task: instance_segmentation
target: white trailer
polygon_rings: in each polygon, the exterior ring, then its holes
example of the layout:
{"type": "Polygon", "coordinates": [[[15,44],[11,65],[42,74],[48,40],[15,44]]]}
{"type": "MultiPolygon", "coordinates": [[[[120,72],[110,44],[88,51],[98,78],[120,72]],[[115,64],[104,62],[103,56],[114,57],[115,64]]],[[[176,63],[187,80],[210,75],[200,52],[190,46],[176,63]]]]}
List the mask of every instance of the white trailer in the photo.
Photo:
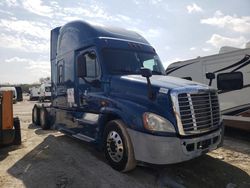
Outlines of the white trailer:
{"type": "MultiPolygon", "coordinates": [[[[236,126],[238,125],[233,125],[236,121],[232,123],[235,118],[238,122],[243,115],[241,114],[249,114],[245,112],[250,109],[250,48],[248,47],[244,49],[240,49],[228,52],[221,53],[214,55],[203,57],[197,57],[197,58],[184,61],[176,62],[169,65],[166,71],[167,75],[179,77],[186,79],[191,80],[209,85],[218,89],[219,98],[221,111],[224,116],[224,124],[225,122],[229,125],[236,126]],[[226,88],[231,86],[234,85],[235,90],[231,90],[226,88]],[[223,79],[226,78],[228,82],[220,82],[219,79],[223,79]],[[243,83],[237,82],[241,79],[243,79],[243,83]]],[[[244,127],[250,130],[250,123],[248,122],[248,127],[244,127]]],[[[249,118],[248,116],[243,118],[249,118]]]]}

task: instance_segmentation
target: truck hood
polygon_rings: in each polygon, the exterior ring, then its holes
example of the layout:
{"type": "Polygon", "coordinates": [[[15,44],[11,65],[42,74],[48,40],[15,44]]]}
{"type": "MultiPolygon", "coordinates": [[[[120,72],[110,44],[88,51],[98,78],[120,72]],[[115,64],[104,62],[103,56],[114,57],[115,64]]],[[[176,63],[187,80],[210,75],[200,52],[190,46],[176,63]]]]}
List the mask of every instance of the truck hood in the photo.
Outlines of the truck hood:
{"type": "Polygon", "coordinates": [[[116,99],[112,101],[116,104],[117,108],[122,109],[126,109],[123,113],[133,113],[133,109],[136,113],[141,112],[150,111],[155,113],[170,120],[174,125],[176,120],[173,112],[172,103],[170,97],[170,92],[176,92],[183,91],[188,92],[189,90],[206,89],[208,88],[208,86],[198,83],[174,77],[169,76],[157,75],[153,75],[150,79],[152,86],[153,95],[156,97],[154,100],[149,100],[149,90],[147,84],[147,79],[139,75],[126,75],[122,76],[110,76],[110,87],[109,93],[112,99],[116,99]]]}
{"type": "MultiPolygon", "coordinates": [[[[208,86],[200,83],[187,80],[175,77],[170,76],[154,75],[150,78],[150,79],[152,86],[159,87],[159,88],[163,87],[164,88],[171,89],[189,86],[202,86],[206,87],[208,86]]],[[[143,83],[147,84],[147,82],[146,78],[145,78],[140,75],[127,75],[125,76],[119,76],[121,80],[124,80],[136,82],[143,83]]]]}

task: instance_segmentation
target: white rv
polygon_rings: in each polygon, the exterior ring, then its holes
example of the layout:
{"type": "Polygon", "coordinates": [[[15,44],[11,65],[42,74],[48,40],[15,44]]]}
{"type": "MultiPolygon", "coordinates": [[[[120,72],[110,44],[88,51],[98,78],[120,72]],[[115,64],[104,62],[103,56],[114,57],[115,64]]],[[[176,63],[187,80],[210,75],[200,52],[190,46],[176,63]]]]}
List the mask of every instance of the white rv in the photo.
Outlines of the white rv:
{"type": "Polygon", "coordinates": [[[49,83],[45,83],[41,84],[40,88],[39,89],[40,94],[39,99],[39,101],[43,102],[45,100],[50,100],[51,98],[51,83],[47,82],[49,83]]]}
{"type": "Polygon", "coordinates": [[[193,59],[173,63],[169,65],[166,71],[167,75],[179,77],[186,79],[191,80],[209,85],[218,89],[219,98],[221,111],[224,116],[224,123],[229,126],[237,126],[236,124],[238,123],[238,127],[245,129],[250,129],[250,117],[242,117],[250,113],[246,113],[250,108],[250,47],[248,46],[244,49],[239,49],[224,47],[221,49],[221,53],[214,55],[204,57],[200,57],[193,59]]]}

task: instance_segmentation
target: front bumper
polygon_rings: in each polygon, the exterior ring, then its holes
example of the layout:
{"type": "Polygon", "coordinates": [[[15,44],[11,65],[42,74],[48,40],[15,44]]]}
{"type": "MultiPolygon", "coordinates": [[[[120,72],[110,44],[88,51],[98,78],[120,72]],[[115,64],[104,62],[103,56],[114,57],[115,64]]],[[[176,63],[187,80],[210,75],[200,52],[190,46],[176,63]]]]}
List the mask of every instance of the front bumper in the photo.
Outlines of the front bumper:
{"type": "Polygon", "coordinates": [[[131,139],[133,145],[135,157],[136,160],[148,163],[155,164],[171,164],[180,162],[192,159],[217,148],[220,147],[223,140],[224,131],[222,127],[216,131],[199,137],[193,138],[184,138],[170,137],[156,136],[147,134],[130,129],[127,129],[131,139]]]}

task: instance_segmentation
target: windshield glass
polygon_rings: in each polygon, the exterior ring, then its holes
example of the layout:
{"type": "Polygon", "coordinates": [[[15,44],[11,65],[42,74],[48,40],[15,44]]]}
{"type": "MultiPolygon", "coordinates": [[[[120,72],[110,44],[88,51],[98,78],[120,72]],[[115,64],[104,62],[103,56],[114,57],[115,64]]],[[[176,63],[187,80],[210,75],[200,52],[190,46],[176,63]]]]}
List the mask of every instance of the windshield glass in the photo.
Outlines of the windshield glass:
{"type": "Polygon", "coordinates": [[[157,55],[158,54],[142,52],[125,50],[111,49],[104,49],[103,51],[103,55],[104,61],[110,74],[118,75],[131,74],[140,74],[140,70],[142,67],[147,68],[151,70],[153,75],[165,75],[165,71],[159,58],[157,55]]]}

